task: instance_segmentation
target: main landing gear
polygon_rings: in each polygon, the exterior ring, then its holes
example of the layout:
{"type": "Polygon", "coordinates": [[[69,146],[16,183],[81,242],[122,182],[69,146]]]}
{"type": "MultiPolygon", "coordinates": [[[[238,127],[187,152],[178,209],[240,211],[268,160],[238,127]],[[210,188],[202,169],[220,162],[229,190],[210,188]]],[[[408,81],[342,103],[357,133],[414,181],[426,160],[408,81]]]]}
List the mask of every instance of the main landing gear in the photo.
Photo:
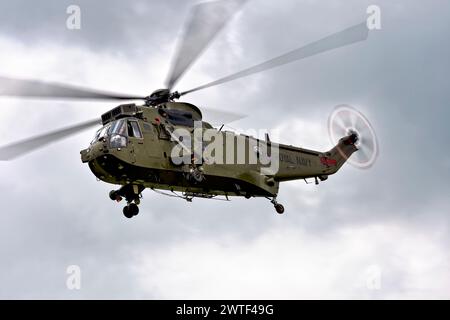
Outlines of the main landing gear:
{"type": "Polygon", "coordinates": [[[134,203],[131,203],[129,204],[123,208],[123,213],[125,217],[130,218],[131,218],[139,213],[139,209],[138,205],[134,203]]]}
{"type": "Polygon", "coordinates": [[[272,204],[273,204],[275,209],[278,214],[283,214],[284,212],[284,206],[281,204],[277,202],[276,197],[272,198],[271,200],[268,198],[272,204]]]}
{"type": "Polygon", "coordinates": [[[131,218],[139,213],[139,209],[138,205],[140,204],[141,193],[145,188],[141,186],[137,185],[126,185],[118,190],[114,190],[110,191],[109,196],[111,200],[119,202],[125,197],[127,204],[123,209],[123,213],[126,218],[131,218]]]}

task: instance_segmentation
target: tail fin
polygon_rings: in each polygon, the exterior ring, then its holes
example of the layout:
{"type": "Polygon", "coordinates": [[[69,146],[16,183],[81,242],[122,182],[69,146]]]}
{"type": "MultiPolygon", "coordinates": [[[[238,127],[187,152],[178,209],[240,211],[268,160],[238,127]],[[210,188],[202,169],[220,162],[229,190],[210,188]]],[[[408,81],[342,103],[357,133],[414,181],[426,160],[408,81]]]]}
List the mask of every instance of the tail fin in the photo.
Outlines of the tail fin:
{"type": "Polygon", "coordinates": [[[348,136],[344,137],[339,140],[338,144],[329,151],[325,153],[327,157],[321,158],[321,161],[331,165],[330,168],[330,174],[337,172],[347,160],[354,152],[359,149],[354,145],[358,141],[358,137],[354,132],[348,136]]]}

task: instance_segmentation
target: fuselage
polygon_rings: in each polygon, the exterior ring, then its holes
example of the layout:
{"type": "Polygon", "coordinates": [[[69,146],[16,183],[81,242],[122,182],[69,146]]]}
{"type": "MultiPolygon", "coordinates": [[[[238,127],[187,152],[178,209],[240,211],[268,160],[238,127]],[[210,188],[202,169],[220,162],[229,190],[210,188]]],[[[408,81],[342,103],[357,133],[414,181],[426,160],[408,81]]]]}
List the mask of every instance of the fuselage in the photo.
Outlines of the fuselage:
{"type": "Polygon", "coordinates": [[[279,144],[213,128],[209,123],[202,121],[201,111],[191,104],[176,102],[168,102],[155,107],[128,105],[118,107],[103,115],[104,126],[97,133],[89,147],[81,152],[83,162],[88,163],[91,170],[100,180],[113,184],[124,185],[139,185],[146,188],[161,189],[196,194],[235,196],[273,196],[278,193],[279,183],[283,181],[313,177],[318,177],[324,180],[328,175],[336,172],[339,164],[333,159],[329,160],[330,154],[279,144]],[[192,171],[198,167],[201,171],[202,179],[192,179],[192,171]]]}

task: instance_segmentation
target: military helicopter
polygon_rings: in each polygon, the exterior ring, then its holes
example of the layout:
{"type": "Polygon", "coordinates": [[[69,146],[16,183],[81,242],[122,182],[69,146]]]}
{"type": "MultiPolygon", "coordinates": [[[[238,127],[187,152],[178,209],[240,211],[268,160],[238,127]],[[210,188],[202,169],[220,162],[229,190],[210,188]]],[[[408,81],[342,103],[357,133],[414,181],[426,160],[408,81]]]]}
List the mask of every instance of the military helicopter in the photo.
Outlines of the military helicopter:
{"type": "Polygon", "coordinates": [[[348,106],[339,106],[329,119],[330,136],[335,146],[330,151],[321,152],[272,142],[267,134],[264,140],[237,134],[214,127],[203,119],[201,110],[195,105],[177,100],[190,93],[244,77],[302,59],[365,40],[368,36],[368,30],[364,22],[341,31],[267,61],[215,81],[181,92],[173,90],[174,86],[215,36],[240,7],[242,1],[219,0],[195,5],[191,10],[191,14],[175,55],[164,89],[159,89],[148,95],[136,95],[120,94],[57,83],[0,77],[0,95],[44,99],[87,99],[128,101],[103,114],[100,118],[26,139],[0,148],[0,160],[10,160],[91,127],[101,125],[88,147],[81,151],[81,159],[98,179],[121,187],[109,193],[110,200],[117,201],[125,200],[126,204],[122,211],[126,218],[138,215],[143,190],[147,188],[174,197],[178,197],[190,201],[194,198],[229,200],[232,196],[268,198],[280,215],[284,212],[284,206],[276,201],[280,183],[286,181],[313,178],[317,184],[338,171],[347,160],[352,164],[362,168],[370,166],[376,156],[378,149],[372,126],[362,114],[348,106]],[[191,146],[207,132],[222,141],[219,145],[224,149],[223,156],[231,161],[217,161],[217,154],[213,161],[203,155],[210,144],[200,140],[199,149],[191,146]],[[239,150],[246,155],[244,161],[238,161],[239,150]],[[349,159],[357,150],[360,158],[349,159]],[[269,170],[272,163],[277,163],[276,170],[269,170]],[[143,104],[129,103],[134,100],[141,100],[143,104]],[[238,141],[244,146],[240,150],[238,141]]]}

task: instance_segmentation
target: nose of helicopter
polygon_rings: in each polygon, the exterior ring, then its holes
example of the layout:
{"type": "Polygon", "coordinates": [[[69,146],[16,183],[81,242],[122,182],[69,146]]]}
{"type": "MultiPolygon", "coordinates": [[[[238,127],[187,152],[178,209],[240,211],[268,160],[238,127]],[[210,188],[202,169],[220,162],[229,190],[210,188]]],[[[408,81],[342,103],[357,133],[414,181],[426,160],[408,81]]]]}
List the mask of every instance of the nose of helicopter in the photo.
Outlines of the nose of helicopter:
{"type": "Polygon", "coordinates": [[[107,146],[105,139],[104,141],[99,141],[90,145],[89,147],[80,151],[82,163],[86,163],[90,161],[93,160],[102,155],[109,152],[107,146]]]}
{"type": "Polygon", "coordinates": [[[84,149],[80,151],[81,157],[82,162],[85,163],[90,161],[91,160],[90,149],[91,148],[86,148],[88,149],[84,149]]]}

